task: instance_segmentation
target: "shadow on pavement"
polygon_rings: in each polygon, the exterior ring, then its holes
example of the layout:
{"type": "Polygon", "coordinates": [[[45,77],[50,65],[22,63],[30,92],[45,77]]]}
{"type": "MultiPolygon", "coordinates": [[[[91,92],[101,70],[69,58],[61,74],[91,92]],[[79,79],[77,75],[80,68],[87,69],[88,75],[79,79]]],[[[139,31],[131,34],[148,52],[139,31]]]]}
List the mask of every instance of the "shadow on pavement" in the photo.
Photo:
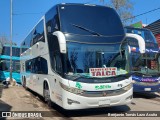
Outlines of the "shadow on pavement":
{"type": "Polygon", "coordinates": [[[39,100],[45,104],[45,106],[43,106],[49,108],[50,111],[48,113],[49,116],[60,117],[65,117],[63,118],[69,120],[73,119],[69,117],[85,117],[89,116],[87,117],[91,116],[102,117],[100,116],[104,117],[108,115],[108,113],[122,113],[127,112],[131,110],[129,106],[125,105],[119,106],[108,107],[98,108],[87,109],[77,110],[66,110],[57,105],[53,103],[52,107],[50,109],[44,101],[44,99],[36,93],[31,90],[27,90],[30,92],[31,92],[34,97],[37,97],[38,95],[39,100]]]}
{"type": "Polygon", "coordinates": [[[108,114],[109,113],[122,113],[130,111],[130,107],[126,105],[120,106],[109,107],[97,108],[88,109],[78,110],[65,110],[60,107],[56,105],[55,105],[51,108],[53,109],[60,113],[62,116],[67,117],[88,117],[86,116],[90,117],[89,116],[100,117],[104,117],[106,116],[107,118],[108,114]]]}
{"type": "MultiPolygon", "coordinates": [[[[0,99],[0,116],[0,120],[6,120],[6,118],[2,118],[2,112],[6,112],[4,111],[9,112],[11,110],[12,106],[9,105],[0,99]]],[[[2,97],[2,93],[4,88],[1,82],[0,83],[0,98],[2,97]]]]}
{"type": "Polygon", "coordinates": [[[6,120],[6,118],[2,118],[2,112],[6,112],[4,111],[9,112],[11,109],[13,107],[7,104],[1,100],[0,101],[0,120],[6,120]]]}
{"type": "Polygon", "coordinates": [[[134,93],[133,96],[133,98],[142,98],[147,99],[160,98],[160,96],[158,94],[152,93],[134,93]]]}

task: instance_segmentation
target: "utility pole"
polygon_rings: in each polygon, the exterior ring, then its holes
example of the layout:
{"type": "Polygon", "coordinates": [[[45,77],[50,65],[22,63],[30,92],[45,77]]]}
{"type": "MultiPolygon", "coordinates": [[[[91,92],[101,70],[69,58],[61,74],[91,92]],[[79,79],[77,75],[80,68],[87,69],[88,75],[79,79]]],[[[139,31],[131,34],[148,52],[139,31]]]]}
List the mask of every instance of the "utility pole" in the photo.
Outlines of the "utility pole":
{"type": "Polygon", "coordinates": [[[12,81],[12,19],[13,21],[12,17],[13,13],[12,12],[13,7],[12,9],[12,0],[10,0],[10,81],[12,81]]]}

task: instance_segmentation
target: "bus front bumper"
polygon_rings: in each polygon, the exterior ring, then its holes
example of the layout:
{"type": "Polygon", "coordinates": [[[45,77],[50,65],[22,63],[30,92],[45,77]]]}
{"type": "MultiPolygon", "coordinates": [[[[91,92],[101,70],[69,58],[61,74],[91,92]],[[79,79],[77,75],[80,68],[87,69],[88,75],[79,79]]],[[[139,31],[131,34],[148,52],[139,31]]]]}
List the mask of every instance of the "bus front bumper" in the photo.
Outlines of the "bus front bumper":
{"type": "Polygon", "coordinates": [[[141,85],[133,84],[133,92],[156,92],[160,91],[159,89],[160,87],[159,85],[151,86],[145,86],[141,85]]]}
{"type": "Polygon", "coordinates": [[[106,97],[108,96],[100,97],[86,97],[78,95],[68,92],[64,90],[62,90],[63,93],[62,98],[63,102],[62,100],[62,106],[60,107],[64,107],[62,108],[70,110],[81,109],[94,108],[107,107],[114,106],[125,105],[131,103],[133,96],[133,88],[131,88],[131,89],[124,93],[116,96],[110,96],[106,97]]]}

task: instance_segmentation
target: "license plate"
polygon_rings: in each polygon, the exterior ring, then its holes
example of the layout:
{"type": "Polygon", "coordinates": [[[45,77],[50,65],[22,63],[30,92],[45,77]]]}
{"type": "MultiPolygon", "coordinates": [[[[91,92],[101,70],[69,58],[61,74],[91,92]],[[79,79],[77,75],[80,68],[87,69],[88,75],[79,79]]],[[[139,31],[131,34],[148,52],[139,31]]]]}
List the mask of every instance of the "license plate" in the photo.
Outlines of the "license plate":
{"type": "Polygon", "coordinates": [[[146,88],[143,90],[147,91],[151,91],[151,88],[146,88]]]}
{"type": "Polygon", "coordinates": [[[110,100],[102,100],[104,101],[99,101],[99,106],[110,105],[110,100]]]}

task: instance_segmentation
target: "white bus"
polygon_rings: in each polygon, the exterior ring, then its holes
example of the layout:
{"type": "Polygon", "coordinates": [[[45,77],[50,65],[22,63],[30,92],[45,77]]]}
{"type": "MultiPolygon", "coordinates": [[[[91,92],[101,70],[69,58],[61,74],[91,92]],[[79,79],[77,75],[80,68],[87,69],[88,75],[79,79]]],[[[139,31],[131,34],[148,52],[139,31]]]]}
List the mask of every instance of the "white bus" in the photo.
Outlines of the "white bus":
{"type": "Polygon", "coordinates": [[[50,9],[42,18],[38,23],[31,31],[22,43],[21,46],[21,77],[23,86],[32,90],[44,97],[46,102],[50,105],[52,101],[65,109],[78,109],[93,108],[111,106],[125,105],[131,102],[133,93],[132,80],[130,72],[130,62],[128,45],[125,41],[125,34],[123,26],[119,17],[115,10],[109,7],[84,4],[58,4],[50,9]]]}

